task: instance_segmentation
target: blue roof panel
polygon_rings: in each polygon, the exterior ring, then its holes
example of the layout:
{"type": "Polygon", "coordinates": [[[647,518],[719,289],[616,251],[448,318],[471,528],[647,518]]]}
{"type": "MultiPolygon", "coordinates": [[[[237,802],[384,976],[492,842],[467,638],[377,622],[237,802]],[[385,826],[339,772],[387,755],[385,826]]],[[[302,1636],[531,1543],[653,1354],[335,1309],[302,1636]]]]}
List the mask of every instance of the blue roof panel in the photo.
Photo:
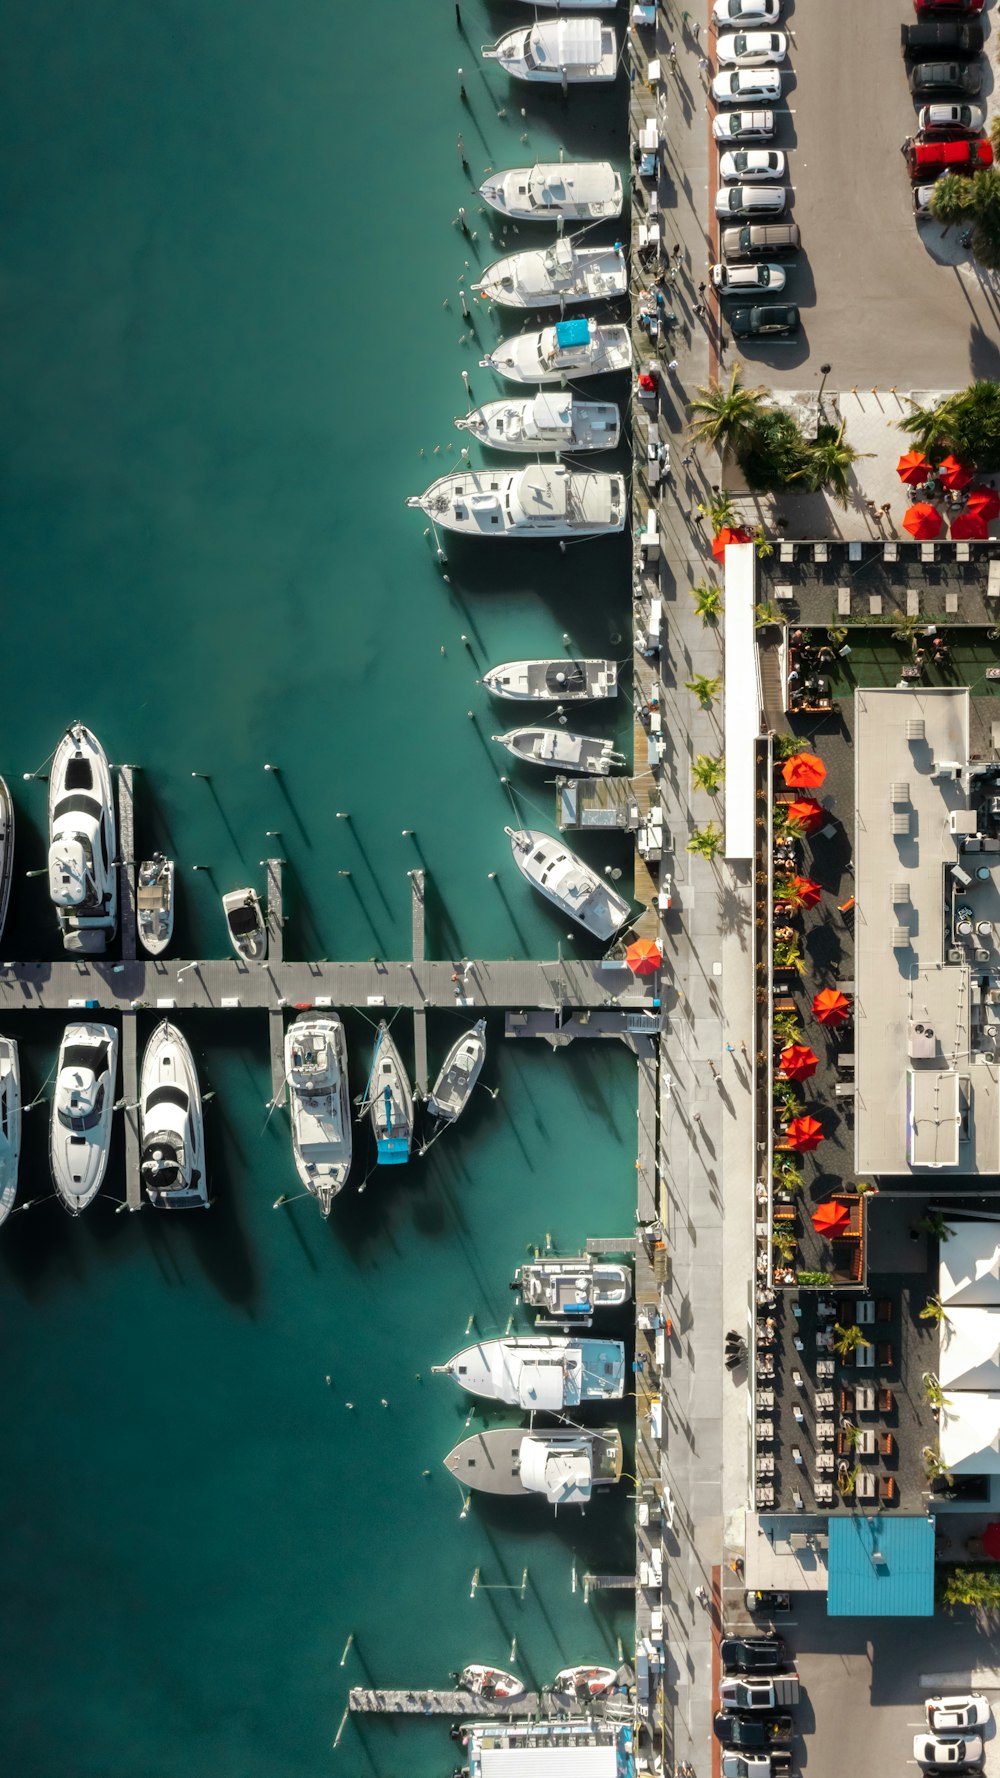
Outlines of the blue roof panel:
{"type": "Polygon", "coordinates": [[[934,1611],[934,1525],[928,1517],[904,1516],[888,1518],[857,1514],[829,1519],[828,1578],[828,1616],[932,1616],[934,1611]]]}

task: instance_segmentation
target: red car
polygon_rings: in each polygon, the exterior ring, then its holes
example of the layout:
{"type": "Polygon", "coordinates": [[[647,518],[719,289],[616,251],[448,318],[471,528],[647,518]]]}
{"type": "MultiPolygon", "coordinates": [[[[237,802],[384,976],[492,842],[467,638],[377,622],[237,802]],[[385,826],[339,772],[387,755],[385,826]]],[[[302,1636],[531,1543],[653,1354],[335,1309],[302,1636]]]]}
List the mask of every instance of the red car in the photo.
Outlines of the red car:
{"type": "Polygon", "coordinates": [[[994,157],[991,144],[984,139],[966,138],[928,141],[911,141],[906,148],[905,156],[910,179],[924,182],[937,178],[942,172],[973,173],[993,164],[994,157]]]}
{"type": "Polygon", "coordinates": [[[984,6],[984,0],[914,0],[914,8],[918,17],[932,16],[938,14],[951,17],[981,13],[984,6]]]}

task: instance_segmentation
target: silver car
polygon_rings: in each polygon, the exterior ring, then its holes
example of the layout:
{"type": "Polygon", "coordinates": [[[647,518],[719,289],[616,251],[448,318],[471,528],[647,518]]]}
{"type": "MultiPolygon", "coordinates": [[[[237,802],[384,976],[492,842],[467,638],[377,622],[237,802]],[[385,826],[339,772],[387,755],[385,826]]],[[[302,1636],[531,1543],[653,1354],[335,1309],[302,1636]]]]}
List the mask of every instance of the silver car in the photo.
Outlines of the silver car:
{"type": "Polygon", "coordinates": [[[739,110],[717,116],[713,122],[713,136],[717,142],[726,142],[770,138],[775,132],[775,113],[769,109],[739,110]]]}
{"type": "Polygon", "coordinates": [[[785,175],[785,156],[782,151],[776,150],[742,148],[722,154],[719,166],[720,178],[724,181],[762,182],[783,180],[785,175]]]}
{"type": "Polygon", "coordinates": [[[751,184],[730,186],[720,189],[715,199],[715,214],[717,218],[749,216],[781,215],[785,209],[787,194],[784,187],[751,184]]]}
{"type": "Polygon", "coordinates": [[[920,131],[927,133],[961,131],[959,132],[978,133],[984,128],[985,112],[981,107],[962,103],[936,102],[921,107],[918,116],[918,127],[920,131]]]}
{"type": "Polygon", "coordinates": [[[928,1698],[925,1703],[925,1709],[928,1727],[937,1734],[957,1734],[986,1724],[991,1720],[992,1712],[990,1702],[984,1694],[963,1694],[941,1695],[928,1698]]]}
{"type": "Polygon", "coordinates": [[[731,295],[741,295],[747,291],[759,291],[780,292],[785,288],[786,276],[784,268],[778,265],[758,264],[724,264],[718,263],[711,266],[711,282],[721,296],[731,295]]]}
{"type": "Polygon", "coordinates": [[[783,62],[787,56],[787,36],[782,32],[747,31],[718,36],[716,48],[717,61],[720,67],[731,66],[749,67],[772,65],[783,62]]]}
{"type": "Polygon", "coordinates": [[[978,1735],[968,1735],[963,1738],[943,1739],[934,1734],[925,1733],[916,1735],[913,1745],[913,1757],[920,1766],[933,1770],[957,1770],[971,1764],[978,1764],[983,1759],[983,1741],[978,1735]]]}
{"type": "Polygon", "coordinates": [[[730,27],[734,25],[765,25],[777,23],[781,13],[781,0],[715,0],[712,17],[719,27],[730,27]]]}
{"type": "Polygon", "coordinates": [[[772,101],[780,98],[782,89],[780,72],[773,68],[755,68],[742,67],[721,72],[714,77],[711,84],[711,95],[716,104],[738,104],[748,100],[759,100],[772,101]]]}

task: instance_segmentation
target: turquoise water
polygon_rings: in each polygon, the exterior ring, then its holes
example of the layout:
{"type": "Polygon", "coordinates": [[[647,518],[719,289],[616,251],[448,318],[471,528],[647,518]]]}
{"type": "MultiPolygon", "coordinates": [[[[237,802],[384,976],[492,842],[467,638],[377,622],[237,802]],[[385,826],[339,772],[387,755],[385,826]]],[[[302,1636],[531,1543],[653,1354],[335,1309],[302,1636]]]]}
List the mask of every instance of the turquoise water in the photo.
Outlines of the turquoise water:
{"type": "MultiPolygon", "coordinates": [[[[405,499],[456,455],[465,366],[478,401],[493,392],[457,303],[458,279],[477,251],[451,223],[470,190],[454,141],[461,129],[473,173],[552,148],[621,155],[625,95],[532,97],[524,120],[497,74],[483,81],[476,47],[522,14],[465,3],[461,38],[451,3],[405,0],[382,12],[305,0],[293,11],[257,0],[124,8],[107,0],[14,2],[0,20],[1,412],[6,670],[0,764],[15,788],[23,869],[44,859],[45,784],[22,784],[76,715],[98,730],[113,759],[139,762],[139,851],[163,843],[183,864],[178,946],[189,954],[222,951],[219,891],[255,879],[274,828],[289,865],[287,955],[407,954],[410,864],[425,863],[434,887],[429,943],[445,954],[552,955],[562,926],[519,882],[501,830],[511,807],[487,738],[498,723],[475,679],[488,660],[552,649],[613,650],[627,625],[626,544],[480,555],[450,547],[446,583],[405,499]],[[469,70],[463,107],[453,69],[469,70]]],[[[207,1087],[215,1208],[203,1221],[116,1216],[121,1155],[114,1155],[106,1197],[77,1225],[48,1202],[13,1220],[0,1243],[5,1344],[0,1660],[6,1673],[3,1766],[21,1778],[299,1775],[325,1769],[426,1778],[451,1766],[445,1726],[351,1723],[330,1755],[349,1683],[439,1683],[468,1658],[506,1660],[516,1633],[522,1673],[543,1683],[559,1664],[611,1654],[629,1616],[571,1594],[572,1567],[630,1562],[626,1492],[573,1519],[496,1503],[459,1520],[460,1496],[439,1461],[462,1431],[466,1403],[429,1369],[462,1342],[470,1313],[483,1332],[506,1325],[509,1271],[548,1231],[563,1246],[632,1224],[633,1063],[620,1047],[505,1048],[495,1020],[487,1074],[502,1092],[406,1172],[344,1198],[326,1227],[310,1202],[270,1208],[294,1184],[282,1114],[265,1123],[269,1078],[262,1020],[218,1015],[189,1027],[207,1087]],[[528,1594],[468,1591],[473,1570],[497,1585],[529,1568],[528,1594]]],[[[20,878],[4,945],[6,955],[56,954],[43,885],[20,878]]],[[[42,1089],[58,1042],[58,1019],[12,1020],[30,1088],[42,1089]]],[[[23,1196],[46,1191],[45,1106],[27,1120],[23,1196]]],[[[528,817],[548,818],[551,792],[514,772],[528,817]]],[[[348,1018],[355,1090],[364,1085],[368,1026],[348,1018]]],[[[444,1014],[431,1022],[432,1059],[455,1030],[444,1014]]],[[[482,351],[498,329],[479,316],[482,351]]]]}

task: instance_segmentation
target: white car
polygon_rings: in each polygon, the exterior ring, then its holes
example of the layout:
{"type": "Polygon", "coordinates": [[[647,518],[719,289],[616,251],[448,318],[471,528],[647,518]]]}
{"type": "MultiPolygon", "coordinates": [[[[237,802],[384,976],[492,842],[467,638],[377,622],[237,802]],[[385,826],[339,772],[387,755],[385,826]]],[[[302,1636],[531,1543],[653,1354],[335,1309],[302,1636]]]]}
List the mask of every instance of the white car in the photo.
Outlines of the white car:
{"type": "Polygon", "coordinates": [[[785,155],[782,151],[759,149],[739,149],[721,155],[719,167],[720,177],[724,182],[739,181],[749,182],[782,180],[785,175],[785,155]]]}
{"type": "Polygon", "coordinates": [[[719,191],[715,201],[715,214],[719,219],[746,216],[754,217],[783,214],[786,203],[786,188],[752,184],[722,187],[719,191]]]}
{"type": "Polygon", "coordinates": [[[715,23],[720,26],[776,24],[781,14],[781,0],[715,0],[713,15],[715,23]]]}
{"type": "Polygon", "coordinates": [[[985,112],[980,106],[958,103],[934,102],[921,107],[918,116],[918,129],[926,133],[941,131],[951,132],[957,130],[962,132],[977,133],[983,129],[985,121],[985,112]]]}
{"type": "Polygon", "coordinates": [[[727,66],[753,67],[778,64],[784,61],[787,55],[787,36],[782,32],[749,31],[723,35],[718,38],[716,48],[717,60],[720,67],[727,66]]]}
{"type": "Polygon", "coordinates": [[[946,1740],[932,1734],[923,1733],[915,1736],[913,1746],[913,1756],[918,1765],[935,1770],[957,1769],[980,1762],[983,1757],[983,1742],[979,1736],[973,1735],[958,1739],[946,1740]]]}
{"type": "Polygon", "coordinates": [[[780,98],[782,88],[780,71],[772,68],[739,68],[719,73],[713,79],[711,86],[711,95],[716,104],[737,104],[747,100],[759,100],[772,101],[780,98]]]}
{"type": "Polygon", "coordinates": [[[984,1694],[961,1694],[933,1697],[926,1700],[925,1709],[929,1728],[939,1734],[960,1733],[968,1729],[985,1725],[991,1720],[991,1704],[984,1694]]]}
{"type": "Polygon", "coordinates": [[[775,113],[769,109],[739,110],[717,116],[713,122],[713,135],[716,141],[725,142],[754,139],[766,139],[773,135],[775,130],[775,113]]]}
{"type": "Polygon", "coordinates": [[[721,295],[740,294],[748,290],[765,290],[777,293],[785,288],[786,275],[783,267],[772,264],[714,264],[711,269],[711,282],[721,295]]]}

